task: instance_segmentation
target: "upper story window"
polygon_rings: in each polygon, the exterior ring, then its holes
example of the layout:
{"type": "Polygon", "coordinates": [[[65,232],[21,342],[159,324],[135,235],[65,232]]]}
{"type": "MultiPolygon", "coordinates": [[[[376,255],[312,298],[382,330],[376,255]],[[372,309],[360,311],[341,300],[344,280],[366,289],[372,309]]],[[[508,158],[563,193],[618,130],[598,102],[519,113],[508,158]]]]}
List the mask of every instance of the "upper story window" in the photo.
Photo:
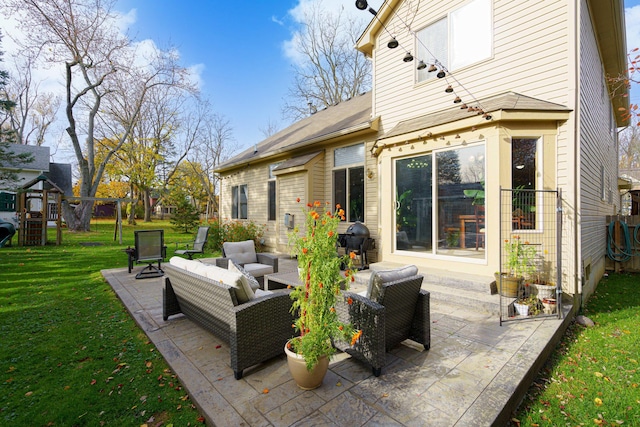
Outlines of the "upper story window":
{"type": "Polygon", "coordinates": [[[346,147],[339,148],[334,151],[333,192],[334,204],[340,204],[345,211],[346,215],[346,220],[350,222],[360,221],[364,221],[364,144],[360,143],[346,147]]]}
{"type": "MultiPolygon", "coordinates": [[[[437,59],[447,70],[452,71],[491,57],[492,53],[493,27],[491,0],[473,0],[463,6],[449,13],[448,16],[435,22],[421,30],[417,34],[417,57],[428,63],[433,63],[437,59]]],[[[418,71],[417,78],[418,83],[435,77],[436,73],[430,72],[426,68],[418,71]]]]}
{"type": "Polygon", "coordinates": [[[248,189],[246,184],[242,185],[234,186],[230,189],[232,190],[232,219],[248,219],[248,189]]]}

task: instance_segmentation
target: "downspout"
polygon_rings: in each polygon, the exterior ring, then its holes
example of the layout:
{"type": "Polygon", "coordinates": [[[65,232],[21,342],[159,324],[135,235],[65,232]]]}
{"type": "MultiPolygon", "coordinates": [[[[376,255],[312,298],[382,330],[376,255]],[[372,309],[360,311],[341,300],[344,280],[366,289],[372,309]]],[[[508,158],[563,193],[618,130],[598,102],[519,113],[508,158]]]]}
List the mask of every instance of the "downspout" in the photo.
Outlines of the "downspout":
{"type": "Polygon", "coordinates": [[[573,303],[574,307],[582,308],[582,297],[579,293],[581,276],[582,278],[579,252],[580,248],[579,242],[581,238],[579,231],[579,220],[578,218],[580,210],[579,183],[580,174],[579,172],[581,164],[580,157],[580,128],[579,124],[580,120],[580,69],[579,65],[580,57],[580,7],[582,0],[575,0],[574,27],[575,34],[574,49],[574,55],[575,97],[574,101],[575,105],[574,134],[574,151],[575,155],[574,180],[574,186],[573,191],[575,202],[575,213],[573,216],[573,228],[575,236],[574,241],[574,267],[575,273],[573,281],[574,282],[573,303]]]}

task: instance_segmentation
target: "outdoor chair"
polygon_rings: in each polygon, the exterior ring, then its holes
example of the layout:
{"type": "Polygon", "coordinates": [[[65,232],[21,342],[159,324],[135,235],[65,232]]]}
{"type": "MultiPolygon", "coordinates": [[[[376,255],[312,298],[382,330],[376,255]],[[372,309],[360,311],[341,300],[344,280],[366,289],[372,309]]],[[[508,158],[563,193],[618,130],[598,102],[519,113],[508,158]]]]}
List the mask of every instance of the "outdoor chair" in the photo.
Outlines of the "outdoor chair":
{"type": "Polygon", "coordinates": [[[163,276],[164,273],[161,267],[161,263],[166,257],[166,247],[164,244],[164,230],[139,230],[134,232],[135,240],[135,247],[125,250],[129,256],[128,269],[131,274],[134,263],[147,263],[146,267],[136,275],[136,279],[150,278],[163,276]],[[157,267],[152,264],[157,263],[157,267]]]}
{"type": "Polygon", "coordinates": [[[264,289],[264,276],[270,274],[278,272],[278,259],[277,255],[268,253],[256,253],[254,240],[247,240],[240,242],[224,242],[222,249],[223,257],[216,259],[216,266],[224,268],[228,268],[228,261],[231,260],[242,267],[257,280],[261,289],[264,289]]]}
{"type": "Polygon", "coordinates": [[[423,276],[417,274],[416,266],[409,266],[397,269],[373,272],[366,295],[343,291],[343,297],[336,307],[339,316],[342,321],[351,323],[355,330],[361,330],[362,334],[353,346],[348,342],[338,340],[334,343],[336,347],[356,358],[371,365],[374,376],[379,376],[386,363],[386,352],[407,339],[423,345],[427,351],[430,347],[430,294],[421,288],[423,276]]]}
{"type": "MultiPolygon", "coordinates": [[[[191,260],[194,254],[204,254],[204,248],[207,242],[209,229],[211,227],[205,226],[199,226],[196,237],[194,241],[185,244],[185,249],[181,249],[175,250],[174,254],[179,255],[187,255],[189,260],[191,260]]],[[[177,248],[178,243],[176,243],[177,248]]]]}

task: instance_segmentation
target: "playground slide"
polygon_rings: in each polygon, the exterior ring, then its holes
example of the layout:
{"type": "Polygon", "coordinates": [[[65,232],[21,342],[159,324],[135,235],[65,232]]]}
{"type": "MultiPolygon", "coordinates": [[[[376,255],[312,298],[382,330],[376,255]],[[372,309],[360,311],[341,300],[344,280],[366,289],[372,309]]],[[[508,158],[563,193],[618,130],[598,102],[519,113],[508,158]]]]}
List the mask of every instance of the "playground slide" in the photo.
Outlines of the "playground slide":
{"type": "Polygon", "coordinates": [[[0,220],[0,247],[2,247],[9,242],[15,233],[15,226],[11,223],[0,220]]]}

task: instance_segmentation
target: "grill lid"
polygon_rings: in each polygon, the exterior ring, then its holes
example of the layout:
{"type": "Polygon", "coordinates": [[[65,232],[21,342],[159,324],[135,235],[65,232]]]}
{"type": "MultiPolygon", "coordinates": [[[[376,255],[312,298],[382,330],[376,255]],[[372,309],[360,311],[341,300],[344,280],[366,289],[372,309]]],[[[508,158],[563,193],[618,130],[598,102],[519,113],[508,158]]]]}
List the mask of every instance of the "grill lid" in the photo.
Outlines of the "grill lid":
{"type": "Polygon", "coordinates": [[[360,221],[356,221],[356,222],[348,227],[345,234],[349,236],[365,238],[370,238],[370,233],[368,227],[360,221]]]}

